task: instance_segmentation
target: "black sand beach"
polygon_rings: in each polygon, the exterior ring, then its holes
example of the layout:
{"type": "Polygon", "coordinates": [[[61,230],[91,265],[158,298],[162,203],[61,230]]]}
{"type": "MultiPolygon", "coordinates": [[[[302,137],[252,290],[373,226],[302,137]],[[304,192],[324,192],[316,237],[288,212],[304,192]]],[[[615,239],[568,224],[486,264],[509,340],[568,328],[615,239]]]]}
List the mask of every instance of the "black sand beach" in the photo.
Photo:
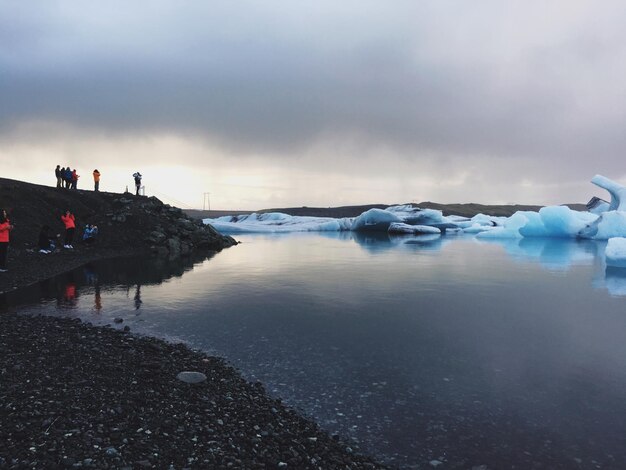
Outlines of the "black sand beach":
{"type": "Polygon", "coordinates": [[[3,313],[0,317],[0,468],[312,468],[384,468],[368,458],[355,455],[355,451],[323,432],[313,423],[267,396],[261,384],[247,383],[235,370],[219,359],[156,339],[134,336],[121,330],[89,326],[77,320],[3,313]],[[193,385],[176,379],[183,370],[204,373],[208,379],[193,385]]]}

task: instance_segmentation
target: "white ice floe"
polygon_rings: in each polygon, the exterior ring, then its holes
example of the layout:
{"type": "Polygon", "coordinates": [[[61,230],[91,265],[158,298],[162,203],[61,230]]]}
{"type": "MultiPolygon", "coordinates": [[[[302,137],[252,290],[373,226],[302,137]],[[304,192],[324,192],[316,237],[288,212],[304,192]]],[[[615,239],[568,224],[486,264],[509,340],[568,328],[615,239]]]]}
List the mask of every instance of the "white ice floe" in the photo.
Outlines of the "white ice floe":
{"type": "Polygon", "coordinates": [[[203,220],[224,233],[231,233],[327,231],[386,232],[414,234],[427,229],[417,227],[428,226],[435,234],[435,228],[442,232],[452,233],[461,231],[465,233],[474,234],[479,238],[504,238],[513,239],[539,237],[562,238],[579,238],[605,240],[614,237],[626,237],[626,187],[597,174],[591,181],[608,191],[611,197],[611,203],[593,204],[593,211],[576,211],[564,206],[545,206],[537,212],[529,211],[519,211],[509,217],[497,217],[479,214],[471,218],[451,215],[445,217],[440,210],[424,209],[410,205],[391,206],[385,209],[371,209],[354,218],[341,218],[292,216],[280,213],[251,214],[240,216],[231,216],[203,220]]]}
{"type": "Polygon", "coordinates": [[[281,213],[266,213],[260,214],[254,213],[248,215],[230,216],[226,216],[213,219],[204,219],[204,223],[210,224],[222,233],[271,233],[294,232],[325,231],[335,231],[350,230],[352,223],[352,218],[341,218],[298,216],[292,216],[281,213]]]}
{"type": "Polygon", "coordinates": [[[609,239],[605,250],[605,254],[606,262],[607,266],[613,266],[615,267],[626,268],[626,238],[622,237],[615,237],[609,239]]]}
{"type": "Polygon", "coordinates": [[[412,234],[416,235],[423,234],[440,234],[441,230],[436,227],[424,225],[411,225],[403,223],[393,222],[395,223],[391,223],[388,229],[388,233],[393,234],[412,234]]]}

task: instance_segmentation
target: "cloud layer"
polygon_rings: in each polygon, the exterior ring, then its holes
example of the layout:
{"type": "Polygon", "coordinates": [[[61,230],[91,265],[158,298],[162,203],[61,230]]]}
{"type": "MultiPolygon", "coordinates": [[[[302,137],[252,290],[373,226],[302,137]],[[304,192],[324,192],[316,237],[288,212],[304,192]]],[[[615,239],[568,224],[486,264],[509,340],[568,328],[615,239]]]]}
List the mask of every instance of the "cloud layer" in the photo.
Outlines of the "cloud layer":
{"type": "MultiPolygon", "coordinates": [[[[422,188],[435,188],[448,178],[461,182],[459,197],[502,203],[494,193],[474,188],[483,182],[513,187],[526,202],[539,196],[549,199],[573,197],[581,201],[580,188],[597,172],[618,179],[626,177],[621,161],[626,145],[623,102],[626,92],[626,30],[622,27],[626,12],[619,2],[459,2],[434,0],[422,2],[397,1],[297,2],[110,2],[100,5],[68,1],[46,2],[36,10],[21,2],[4,2],[0,7],[0,151],[25,142],[47,148],[52,140],[72,140],[78,135],[115,141],[176,136],[208,150],[175,156],[178,163],[191,167],[214,164],[217,156],[244,165],[252,161],[267,168],[290,168],[322,178],[334,175],[352,176],[366,185],[380,176],[390,184],[422,184],[422,188]],[[431,180],[407,178],[404,171],[428,171],[431,180]],[[549,185],[557,180],[564,185],[559,195],[549,185]]],[[[168,158],[156,148],[145,165],[168,158]]],[[[441,191],[425,199],[448,199],[441,191]]]]}

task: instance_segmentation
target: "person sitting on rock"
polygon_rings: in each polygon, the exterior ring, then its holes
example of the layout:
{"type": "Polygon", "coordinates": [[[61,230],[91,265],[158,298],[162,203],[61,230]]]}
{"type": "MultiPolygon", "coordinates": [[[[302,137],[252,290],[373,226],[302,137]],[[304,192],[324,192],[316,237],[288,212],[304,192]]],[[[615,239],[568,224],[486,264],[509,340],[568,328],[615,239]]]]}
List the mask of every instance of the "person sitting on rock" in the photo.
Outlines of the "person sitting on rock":
{"type": "Polygon", "coordinates": [[[55,239],[61,235],[50,235],[50,228],[48,225],[44,225],[41,230],[39,234],[39,239],[38,243],[39,249],[39,253],[46,254],[53,252],[56,248],[55,239]]]}
{"type": "Polygon", "coordinates": [[[83,235],[83,242],[87,244],[91,244],[95,243],[98,232],[98,226],[94,225],[87,224],[84,230],[83,235]]]}

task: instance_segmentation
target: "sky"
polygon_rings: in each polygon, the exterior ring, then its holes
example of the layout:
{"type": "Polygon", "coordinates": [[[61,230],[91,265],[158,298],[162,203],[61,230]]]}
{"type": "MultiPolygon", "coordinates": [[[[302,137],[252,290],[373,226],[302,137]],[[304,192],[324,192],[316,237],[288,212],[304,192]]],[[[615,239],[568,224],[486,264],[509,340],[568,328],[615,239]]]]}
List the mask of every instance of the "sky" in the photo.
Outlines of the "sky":
{"type": "Polygon", "coordinates": [[[100,190],[118,192],[133,186],[132,173],[141,171],[146,193],[183,208],[246,210],[300,206],[321,207],[361,204],[422,202],[548,205],[586,201],[594,195],[608,199],[608,194],[588,182],[597,173],[626,185],[626,27],[626,3],[618,1],[460,0],[229,1],[171,0],[86,2],[51,0],[34,4],[17,0],[0,0],[0,176],[53,186],[55,165],[77,168],[80,188],[91,189],[93,169],[101,171],[100,190]]]}

